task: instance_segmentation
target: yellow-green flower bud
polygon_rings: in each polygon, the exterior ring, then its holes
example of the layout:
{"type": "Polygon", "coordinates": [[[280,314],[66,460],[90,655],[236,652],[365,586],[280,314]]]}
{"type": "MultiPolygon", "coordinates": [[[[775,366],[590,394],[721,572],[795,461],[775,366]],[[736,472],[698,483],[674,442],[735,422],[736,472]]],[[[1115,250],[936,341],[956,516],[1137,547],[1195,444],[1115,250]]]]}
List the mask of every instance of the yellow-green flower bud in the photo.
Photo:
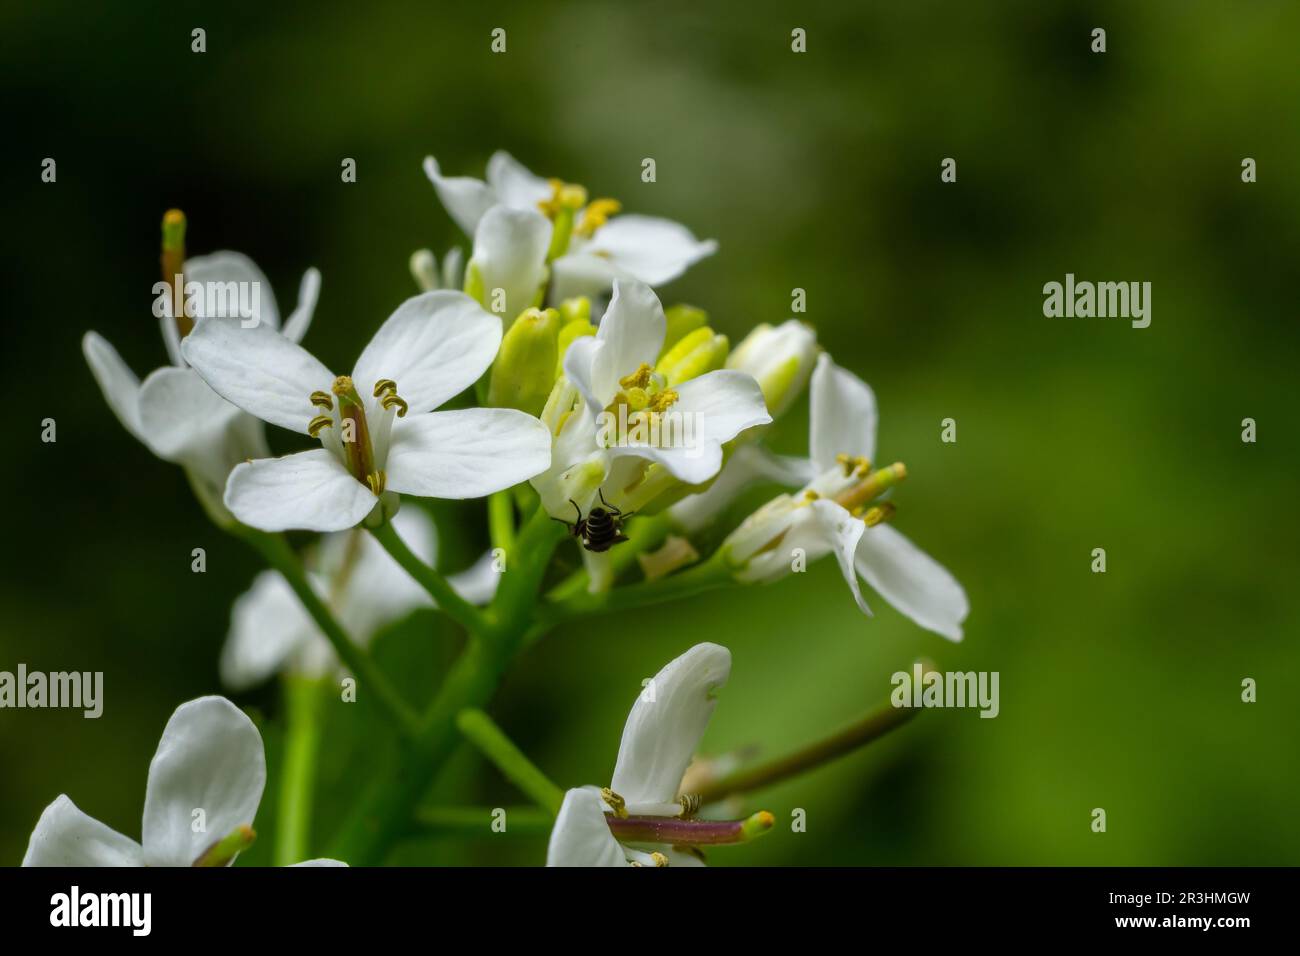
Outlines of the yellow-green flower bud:
{"type": "Polygon", "coordinates": [[[765,323],[756,327],[729,356],[726,363],[728,368],[746,372],[755,378],[761,388],[770,414],[775,419],[788,409],[806,385],[817,357],[818,349],[815,332],[808,324],[791,318],[777,327],[765,323]]]}
{"type": "Polygon", "coordinates": [[[581,321],[589,324],[591,317],[591,300],[584,295],[572,298],[566,299],[560,303],[559,310],[562,326],[566,326],[571,323],[581,321]]]}
{"type": "Polygon", "coordinates": [[[666,331],[663,347],[660,354],[661,358],[686,335],[706,325],[708,321],[708,313],[696,307],[684,304],[678,304],[665,309],[666,331]]]}
{"type": "Polygon", "coordinates": [[[539,310],[534,308],[524,311],[505,333],[499,354],[492,368],[488,394],[488,405],[515,408],[536,416],[542,410],[555,382],[560,328],[560,314],[554,309],[539,310]]]}
{"type": "Polygon", "coordinates": [[[663,355],[657,364],[655,371],[664,376],[666,387],[671,387],[709,372],[722,368],[726,362],[729,349],[729,341],[725,336],[717,335],[709,327],[702,327],[688,333],[663,355]]]}

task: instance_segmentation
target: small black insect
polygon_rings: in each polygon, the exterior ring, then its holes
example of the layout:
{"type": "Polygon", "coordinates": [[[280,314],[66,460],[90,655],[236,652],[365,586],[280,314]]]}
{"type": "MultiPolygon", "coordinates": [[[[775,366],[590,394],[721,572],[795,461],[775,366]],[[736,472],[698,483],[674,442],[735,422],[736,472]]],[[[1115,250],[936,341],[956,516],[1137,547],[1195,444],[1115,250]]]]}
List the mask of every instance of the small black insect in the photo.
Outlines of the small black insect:
{"type": "Polygon", "coordinates": [[[603,497],[603,492],[598,492],[603,506],[593,507],[584,519],[576,502],[570,499],[577,515],[577,521],[573,523],[554,518],[567,526],[574,537],[580,539],[584,548],[590,552],[603,553],[615,545],[629,539],[622,532],[623,523],[633,515],[608,504],[603,497]]]}

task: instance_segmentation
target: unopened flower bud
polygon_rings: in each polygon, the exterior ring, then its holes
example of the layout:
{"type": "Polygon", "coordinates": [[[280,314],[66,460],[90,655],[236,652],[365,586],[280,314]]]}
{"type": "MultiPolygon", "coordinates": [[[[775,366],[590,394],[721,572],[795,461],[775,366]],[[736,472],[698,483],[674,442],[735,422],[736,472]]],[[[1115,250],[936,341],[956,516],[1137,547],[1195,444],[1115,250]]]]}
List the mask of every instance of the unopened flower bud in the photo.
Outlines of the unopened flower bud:
{"type": "Polygon", "coordinates": [[[702,327],[690,332],[683,337],[661,357],[655,371],[664,376],[666,385],[670,387],[723,367],[726,363],[730,343],[725,336],[717,335],[708,327],[702,327]]]}
{"type": "Polygon", "coordinates": [[[560,329],[560,314],[554,309],[528,309],[506,330],[498,357],[492,368],[487,402],[490,406],[515,408],[536,416],[542,410],[555,383],[560,329]]]}
{"type": "Polygon", "coordinates": [[[684,304],[678,304],[665,309],[666,332],[660,358],[676,345],[686,335],[706,325],[708,321],[708,313],[696,307],[684,304]]]}
{"type": "Polygon", "coordinates": [[[418,287],[424,292],[433,291],[439,288],[440,284],[436,260],[432,252],[427,249],[419,249],[412,254],[409,261],[409,270],[418,287]]]}
{"type": "Polygon", "coordinates": [[[805,386],[813,368],[818,352],[815,332],[808,324],[791,318],[775,328],[767,323],[757,326],[731,353],[726,364],[728,368],[747,372],[759,382],[770,414],[775,418],[782,414],[796,399],[805,386]]]}

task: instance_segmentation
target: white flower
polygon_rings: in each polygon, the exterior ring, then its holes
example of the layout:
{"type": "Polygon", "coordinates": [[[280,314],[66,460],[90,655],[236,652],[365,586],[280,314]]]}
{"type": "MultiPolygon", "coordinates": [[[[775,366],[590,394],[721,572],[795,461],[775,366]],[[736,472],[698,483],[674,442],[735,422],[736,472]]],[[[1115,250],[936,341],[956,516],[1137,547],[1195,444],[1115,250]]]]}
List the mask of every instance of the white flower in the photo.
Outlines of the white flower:
{"type": "MultiPolygon", "coordinates": [[[[520,212],[552,207],[564,197],[573,216],[568,243],[551,265],[552,302],[580,295],[598,296],[608,292],[617,278],[633,278],[657,287],[676,278],[697,261],[715,252],[718,244],[712,240],[698,241],[686,227],[662,218],[634,215],[615,215],[619,204],[605,199],[586,204],[585,190],[536,176],[503,150],[490,157],[485,181],[467,177],[444,177],[434,157],[426,157],[423,167],[449,214],[479,248],[481,223],[490,209],[498,205],[520,212]]],[[[527,304],[511,311],[511,318],[527,304]]],[[[548,228],[546,236],[548,244],[552,235],[548,228]]],[[[542,245],[543,261],[548,246],[542,245]]]]}
{"type": "Polygon", "coordinates": [[[548,276],[546,257],[552,234],[552,224],[536,209],[516,209],[505,206],[494,206],[481,219],[475,231],[472,256],[467,268],[466,290],[486,308],[501,316],[507,327],[525,310],[539,301],[541,286],[548,276]]]}
{"type": "MultiPolygon", "coordinates": [[[[215,394],[184,362],[175,321],[169,312],[159,319],[171,364],[155,370],[141,383],[110,343],[92,330],[83,337],[83,353],[109,406],[127,430],[161,459],[183,466],[194,479],[195,489],[205,506],[220,521],[230,520],[220,502],[228,474],[239,461],[269,454],[261,424],[215,394]]],[[[259,283],[259,311],[250,318],[272,330],[280,329],[280,316],[268,282],[253,262],[237,252],[220,252],[187,260],[183,269],[187,283],[259,283]]],[[[301,341],[312,320],[321,281],[316,269],[308,269],[300,284],[298,306],[284,325],[281,335],[293,342],[301,341]]],[[[193,303],[201,309],[196,321],[201,324],[209,320],[202,315],[203,298],[198,296],[193,303]]]]}
{"type": "Polygon", "coordinates": [[[875,450],[877,411],[874,395],[865,382],[821,355],[811,381],[810,457],[802,462],[785,460],[782,469],[802,476],[806,486],[799,493],[778,496],[749,517],[723,544],[733,561],[743,566],[736,576],[747,581],[770,581],[790,573],[793,553],[800,549],[808,561],[833,552],[859,607],[870,614],[857,580],[859,575],[896,608],[923,627],[955,641],[962,639],[961,624],[970,609],[965,592],[951,574],[884,521],[892,506],[861,511],[867,504],[907,474],[900,464],[873,471],[869,464],[875,450]]]}
{"type": "Polygon", "coordinates": [[[685,773],[701,740],[716,704],[715,692],[728,681],[731,663],[730,651],[711,642],[697,645],[665,666],[638,696],[625,726],[610,786],[604,790],[590,786],[568,790],[553,828],[548,849],[547,866],[702,865],[701,859],[687,848],[745,840],[771,826],[771,814],[760,813],[746,821],[692,820],[686,811],[691,801],[680,790],[685,773]],[[611,827],[617,829],[623,838],[616,837],[611,827]]]}
{"type": "Polygon", "coordinates": [[[224,503],[241,522],[266,531],[296,529],[331,531],[349,529],[368,516],[386,490],[419,496],[455,499],[481,497],[530,478],[549,467],[550,435],[537,419],[515,410],[478,408],[433,412],[436,408],[475,382],[493,362],[502,337],[502,323],[461,292],[435,291],[406,300],[378,330],[357,361],[351,376],[336,376],[308,352],[262,327],[242,328],[236,320],[206,319],[183,341],[184,356],[211,387],[225,399],[269,423],[320,438],[323,448],[238,465],[227,482],[224,503]]]}
{"type": "MultiPolygon", "coordinates": [[[[219,665],[223,682],[232,690],[241,691],[284,669],[311,677],[325,676],[340,667],[334,650],[280,573],[269,570],[259,573],[250,588],[234,601],[229,630],[219,665]]],[[[379,630],[418,608],[433,606],[427,592],[411,578],[373,537],[356,528],[324,536],[307,574],[312,585],[356,643],[365,646],[379,630]]],[[[432,566],[436,560],[437,545],[434,524],[419,508],[405,507],[391,520],[396,531],[420,559],[432,566]]],[[[493,569],[490,553],[471,568],[448,579],[452,587],[473,604],[490,602],[501,576],[493,569]]]]}
{"type": "MultiPolygon", "coordinates": [[[[61,795],[44,810],[29,840],[22,866],[72,866],[76,867],[228,865],[254,839],[251,828],[264,788],[266,775],[264,751],[260,734],[245,714],[224,698],[210,695],[181,705],[169,719],[149,769],[142,823],[142,843],[138,843],[82,812],[66,795],[61,795]]],[[[334,860],[312,860],[298,866],[346,865],[334,860]]]]}
{"type": "MultiPolygon", "coordinates": [[[[647,285],[629,279],[615,282],[613,298],[595,336],[578,337],[570,346],[564,358],[565,377],[580,397],[577,407],[550,419],[557,441],[550,474],[534,483],[549,511],[557,517],[567,514],[569,496],[585,511],[599,485],[608,479],[616,506],[622,506],[621,490],[628,488],[648,464],[656,464],[678,481],[694,485],[712,478],[722,465],[722,445],[744,430],[771,422],[758,385],[750,375],[734,370],[716,370],[670,387],[652,369],[663,346],[666,320],[658,298],[647,285]],[[572,481],[578,471],[584,480],[572,481]]],[[[552,416],[556,408],[549,406],[543,418],[552,416]]]]}

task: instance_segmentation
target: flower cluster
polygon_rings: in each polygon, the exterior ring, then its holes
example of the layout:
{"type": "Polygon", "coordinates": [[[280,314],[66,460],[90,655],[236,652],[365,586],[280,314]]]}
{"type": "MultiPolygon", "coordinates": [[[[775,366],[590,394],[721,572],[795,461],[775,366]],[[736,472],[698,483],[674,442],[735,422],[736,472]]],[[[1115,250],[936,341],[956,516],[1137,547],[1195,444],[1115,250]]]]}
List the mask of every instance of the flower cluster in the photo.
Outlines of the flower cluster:
{"type": "MultiPolygon", "coordinates": [[[[795,318],[751,330],[734,349],[699,307],[662,304],[658,290],[717,249],[676,222],[632,213],[574,183],[537,176],[499,151],[481,179],[446,176],[432,157],[423,166],[444,208],[469,239],[469,252],[415,252],[409,265],[420,290],[380,324],[346,375],[330,369],[301,345],[316,306],[321,277],[308,269],[295,311],[283,323],[261,270],[237,252],[185,258],[185,218],[173,210],[164,219],[161,327],[171,363],[139,382],[108,343],[91,331],[82,343],[91,370],[122,425],[157,455],[184,468],[212,520],[256,546],[271,564],[235,602],[219,674],[236,691],[279,673],[288,681],[326,682],[346,670],[382,704],[402,734],[425,741],[427,753],[443,753],[459,713],[484,706],[517,648],[578,615],[651,604],[708,587],[777,580],[824,555],[835,555],[856,603],[866,612],[859,577],[922,627],[959,641],[968,606],[954,577],[891,527],[893,488],[908,474],[902,463],[875,464],[877,411],[872,389],[822,351],[811,326],[795,318]],[[423,607],[447,614],[475,639],[466,658],[420,720],[370,659],[365,646],[384,627],[423,607]],[[436,532],[418,499],[486,499],[491,549],[474,567],[445,579],[436,569],[436,532]],[[806,389],[810,396],[810,445],[806,458],[774,454],[764,443],[774,420],[788,413],[806,389]],[[790,488],[735,525],[724,524],[741,491],[761,481],[790,488]],[[234,313],[185,294],[193,283],[261,290],[234,313]],[[301,450],[272,458],[263,422],[302,436],[301,450]],[[567,578],[552,557],[569,535],[584,564],[567,578]],[[289,530],[321,533],[301,560],[278,533],[289,530]],[[704,560],[695,548],[711,540],[723,543],[704,560]]],[[[704,846],[745,841],[772,826],[769,814],[726,822],[702,810],[706,795],[690,791],[691,761],[732,661],[727,648],[702,643],[667,665],[632,709],[609,787],[572,789],[556,804],[550,863],[698,864],[704,846]]],[[[184,704],[169,724],[150,774],[143,848],[87,818],[62,796],[40,818],[25,863],[228,863],[246,845],[265,773],[257,730],[223,697],[184,704]],[[204,807],[213,841],[189,831],[188,815],[204,807]]],[[[371,861],[407,828],[413,807],[377,800],[385,824],[340,837],[341,855],[371,861]]],[[[490,739],[480,745],[503,762],[525,759],[490,739]]],[[[413,773],[436,775],[440,762],[427,761],[413,773]]]]}

